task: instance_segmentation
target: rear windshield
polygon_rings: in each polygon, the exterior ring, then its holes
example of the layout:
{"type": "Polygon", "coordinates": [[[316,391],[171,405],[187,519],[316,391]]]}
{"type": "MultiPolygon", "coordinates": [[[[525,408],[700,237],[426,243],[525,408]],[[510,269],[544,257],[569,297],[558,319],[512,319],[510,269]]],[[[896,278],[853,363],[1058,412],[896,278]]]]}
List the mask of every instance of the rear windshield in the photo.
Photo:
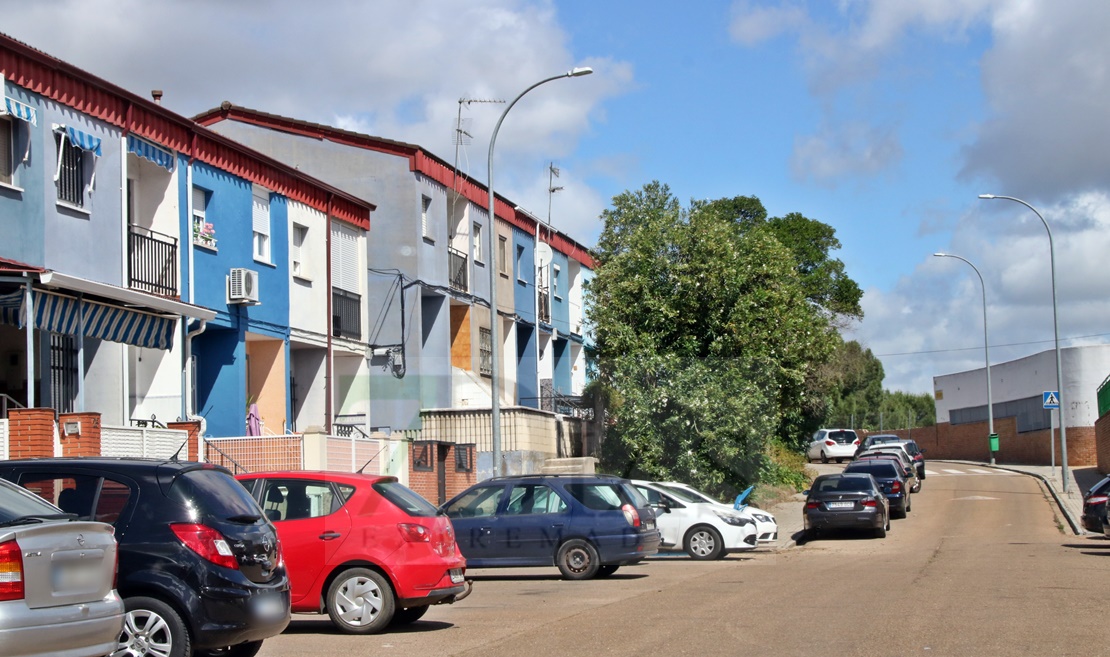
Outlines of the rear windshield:
{"type": "Polygon", "coordinates": [[[869,491],[873,489],[871,478],[863,476],[835,476],[837,477],[819,478],[815,482],[813,490],[818,492],[839,491],[869,491]]]}
{"type": "Polygon", "coordinates": [[[870,474],[876,477],[882,477],[891,478],[897,476],[897,471],[893,463],[887,462],[856,462],[846,467],[844,472],[861,473],[865,473],[870,474]]]}
{"type": "Polygon", "coordinates": [[[195,511],[198,518],[209,517],[226,520],[231,518],[244,519],[251,516],[263,517],[263,512],[244,486],[227,473],[221,470],[202,468],[185,471],[175,476],[167,493],[168,497],[195,511]]]}
{"type": "Polygon", "coordinates": [[[595,510],[618,510],[625,504],[630,504],[638,508],[647,507],[647,501],[632,486],[613,482],[615,483],[569,483],[565,485],[565,490],[586,507],[595,510]]]}
{"type": "Polygon", "coordinates": [[[834,431],[829,433],[826,437],[840,444],[849,444],[854,442],[857,438],[854,432],[850,431],[834,431]]]}
{"type": "Polygon", "coordinates": [[[419,494],[399,482],[393,481],[391,482],[380,482],[373,484],[372,488],[407,514],[414,517],[433,517],[437,515],[438,509],[419,494]]]}

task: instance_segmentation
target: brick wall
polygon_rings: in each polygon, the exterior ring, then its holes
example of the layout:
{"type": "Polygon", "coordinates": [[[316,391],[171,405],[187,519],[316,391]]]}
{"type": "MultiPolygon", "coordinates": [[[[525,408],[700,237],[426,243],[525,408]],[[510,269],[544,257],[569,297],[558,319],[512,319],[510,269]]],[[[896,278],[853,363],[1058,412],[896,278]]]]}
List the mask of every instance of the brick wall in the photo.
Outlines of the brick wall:
{"type": "Polygon", "coordinates": [[[1098,471],[1103,474],[1110,473],[1110,413],[1099,418],[1095,424],[1096,459],[1098,471]]]}
{"type": "Polygon", "coordinates": [[[54,457],[55,410],[48,408],[33,408],[31,409],[9,409],[8,415],[9,423],[9,458],[54,457]]]}
{"type": "Polygon", "coordinates": [[[409,487],[434,504],[439,505],[476,482],[476,454],[474,448],[470,446],[470,471],[458,471],[456,464],[456,450],[466,447],[447,443],[415,442],[410,445],[409,474],[409,487]],[[429,453],[431,470],[418,470],[412,465],[417,461],[418,451],[426,447],[429,453]],[[439,470],[444,469],[446,483],[444,496],[440,498],[439,487],[439,470]]]}
{"type": "MultiPolygon", "coordinates": [[[[913,438],[921,448],[926,449],[926,459],[943,459],[985,461],[990,460],[989,443],[989,426],[987,422],[954,425],[945,422],[937,426],[906,430],[895,430],[882,432],[913,438]]],[[[1047,465],[1062,461],[1058,429],[1052,432],[1054,436],[1052,443],[1054,455],[1050,452],[1050,430],[1017,433],[1015,417],[997,418],[994,423],[995,433],[999,434],[999,450],[995,455],[996,462],[1004,464],[1047,465]]],[[[1099,470],[1103,469],[1098,452],[1100,442],[1096,440],[1097,423],[1095,427],[1069,427],[1067,433],[1069,466],[1086,466],[1099,464],[1099,470]]],[[[1103,430],[1107,435],[1104,459],[1110,466],[1110,418],[1103,430]]]]}
{"type": "Polygon", "coordinates": [[[59,434],[61,446],[61,452],[59,456],[70,457],[101,456],[101,418],[99,413],[77,413],[59,414],[58,419],[59,434]],[[77,425],[77,431],[73,433],[66,433],[66,425],[77,425]]]}
{"type": "Polygon", "coordinates": [[[189,421],[185,422],[167,422],[167,429],[184,430],[188,432],[188,440],[187,455],[182,455],[182,460],[199,461],[199,447],[200,425],[200,421],[189,421]]]}

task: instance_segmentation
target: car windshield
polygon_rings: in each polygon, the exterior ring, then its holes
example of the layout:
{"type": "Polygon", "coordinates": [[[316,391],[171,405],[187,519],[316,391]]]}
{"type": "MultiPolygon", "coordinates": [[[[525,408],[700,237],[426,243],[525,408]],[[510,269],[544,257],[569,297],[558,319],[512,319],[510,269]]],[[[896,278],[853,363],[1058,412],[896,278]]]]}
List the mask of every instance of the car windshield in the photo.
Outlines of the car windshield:
{"type": "Polygon", "coordinates": [[[869,491],[873,489],[870,477],[862,476],[832,476],[834,477],[820,478],[815,482],[814,490],[818,492],[843,491],[869,491]]]}
{"type": "Polygon", "coordinates": [[[662,488],[664,488],[667,492],[680,501],[690,503],[709,503],[709,500],[703,496],[693,491],[679,487],[657,484],[662,488]]]}
{"type": "Polygon", "coordinates": [[[438,514],[438,509],[424,498],[406,486],[396,481],[387,481],[374,483],[372,488],[410,516],[417,517],[432,517],[438,514]]]}
{"type": "Polygon", "coordinates": [[[208,467],[183,471],[175,476],[168,492],[168,497],[182,504],[197,514],[197,518],[208,517],[226,520],[233,519],[238,521],[253,522],[252,518],[260,519],[263,515],[261,509],[246,488],[225,471],[208,467]]]}
{"type": "Polygon", "coordinates": [[[861,473],[871,474],[876,477],[884,477],[891,478],[897,476],[897,471],[893,463],[875,462],[868,462],[856,462],[845,468],[844,472],[861,473]]]}
{"type": "Polygon", "coordinates": [[[849,444],[855,441],[856,437],[855,433],[851,431],[832,431],[826,437],[840,444],[849,444]]]}

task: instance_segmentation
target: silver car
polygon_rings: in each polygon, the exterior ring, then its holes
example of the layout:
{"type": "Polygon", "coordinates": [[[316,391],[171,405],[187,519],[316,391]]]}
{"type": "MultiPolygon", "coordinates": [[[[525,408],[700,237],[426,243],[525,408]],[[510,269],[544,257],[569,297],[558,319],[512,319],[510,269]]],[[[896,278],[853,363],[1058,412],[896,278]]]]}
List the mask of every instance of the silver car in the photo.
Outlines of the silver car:
{"type": "Polygon", "coordinates": [[[0,652],[7,657],[62,655],[69,657],[94,657],[116,651],[124,617],[124,604],[114,588],[117,559],[117,546],[112,526],[98,522],[79,521],[25,489],[0,479],[0,652]]]}

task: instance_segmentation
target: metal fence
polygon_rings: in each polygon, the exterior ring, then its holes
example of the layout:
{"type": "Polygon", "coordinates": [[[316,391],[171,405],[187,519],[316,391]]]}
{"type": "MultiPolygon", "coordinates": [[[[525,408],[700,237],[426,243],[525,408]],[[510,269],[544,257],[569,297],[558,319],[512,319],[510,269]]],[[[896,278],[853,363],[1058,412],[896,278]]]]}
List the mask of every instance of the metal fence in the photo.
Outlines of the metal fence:
{"type": "Polygon", "coordinates": [[[188,431],[182,430],[159,428],[150,428],[107,426],[101,426],[101,455],[111,457],[134,457],[169,458],[177,454],[183,460],[187,459],[187,448],[183,449],[188,440],[188,431]]]}

